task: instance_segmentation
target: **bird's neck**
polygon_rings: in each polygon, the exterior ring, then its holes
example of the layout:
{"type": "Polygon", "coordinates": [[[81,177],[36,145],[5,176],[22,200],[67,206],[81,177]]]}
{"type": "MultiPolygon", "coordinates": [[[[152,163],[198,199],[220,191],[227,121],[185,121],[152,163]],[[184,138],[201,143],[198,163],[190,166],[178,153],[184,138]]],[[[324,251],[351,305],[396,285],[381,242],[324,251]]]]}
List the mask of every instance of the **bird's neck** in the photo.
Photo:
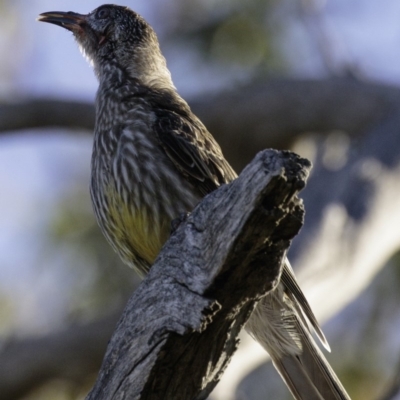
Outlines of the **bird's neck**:
{"type": "Polygon", "coordinates": [[[141,85],[153,89],[165,89],[175,91],[176,89],[172,81],[171,75],[166,65],[165,59],[160,52],[137,51],[127,60],[120,60],[123,62],[118,62],[115,60],[106,60],[106,62],[100,62],[95,65],[95,71],[101,85],[106,82],[112,82],[113,84],[120,85],[126,84],[128,80],[137,82],[141,85]]]}
{"type": "Polygon", "coordinates": [[[165,58],[162,55],[158,48],[158,51],[148,52],[150,51],[137,52],[135,53],[133,62],[128,66],[127,70],[130,77],[138,79],[145,86],[156,89],[175,89],[170,72],[167,67],[165,58]]]}
{"type": "MultiPolygon", "coordinates": [[[[118,116],[124,117],[126,113],[130,113],[131,118],[136,108],[140,111],[137,117],[139,119],[148,118],[143,116],[142,108],[147,107],[151,104],[157,104],[160,109],[171,109],[178,113],[190,114],[190,109],[186,102],[180,97],[172,83],[165,82],[158,80],[146,80],[131,75],[126,69],[122,68],[116,63],[108,63],[102,69],[99,75],[99,86],[96,97],[96,126],[101,126],[107,132],[121,122],[113,118],[109,118],[108,110],[112,109],[114,114],[118,116]]],[[[100,130],[95,129],[96,132],[100,130]]]]}

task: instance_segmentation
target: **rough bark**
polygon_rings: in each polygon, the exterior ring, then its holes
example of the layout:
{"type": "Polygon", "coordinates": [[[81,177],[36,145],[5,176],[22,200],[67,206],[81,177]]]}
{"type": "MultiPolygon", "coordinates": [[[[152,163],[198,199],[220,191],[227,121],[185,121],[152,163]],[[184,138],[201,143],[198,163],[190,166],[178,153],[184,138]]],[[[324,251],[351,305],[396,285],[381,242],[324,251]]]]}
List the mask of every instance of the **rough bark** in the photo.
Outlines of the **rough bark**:
{"type": "Polygon", "coordinates": [[[87,399],[201,399],[205,399],[217,383],[237,347],[239,334],[259,298],[274,288],[278,281],[283,259],[291,240],[302,225],[303,207],[295,194],[304,187],[310,164],[292,153],[268,150],[260,153],[235,182],[224,186],[204,199],[174,233],[161,252],[150,272],[130,299],[109,344],[97,382],[87,399]]]}

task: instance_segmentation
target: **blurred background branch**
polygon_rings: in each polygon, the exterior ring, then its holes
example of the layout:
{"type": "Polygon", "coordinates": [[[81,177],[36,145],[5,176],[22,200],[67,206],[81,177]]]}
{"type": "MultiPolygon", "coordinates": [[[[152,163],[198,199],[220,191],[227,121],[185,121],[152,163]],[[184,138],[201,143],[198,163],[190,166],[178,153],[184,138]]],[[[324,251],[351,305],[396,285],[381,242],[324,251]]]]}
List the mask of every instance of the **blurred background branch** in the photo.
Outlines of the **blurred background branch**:
{"type": "MultiPolygon", "coordinates": [[[[336,78],[323,80],[275,79],[244,86],[212,95],[205,94],[189,99],[191,107],[217,139],[227,156],[237,168],[241,169],[260,149],[267,147],[282,149],[291,147],[303,134],[312,132],[325,137],[333,131],[342,131],[350,137],[355,139],[367,129],[400,108],[400,89],[391,86],[345,78],[336,78]]],[[[68,101],[57,99],[31,99],[17,102],[0,104],[0,132],[23,130],[31,128],[54,128],[75,129],[79,134],[92,132],[94,124],[94,108],[92,103],[68,101]]]]}

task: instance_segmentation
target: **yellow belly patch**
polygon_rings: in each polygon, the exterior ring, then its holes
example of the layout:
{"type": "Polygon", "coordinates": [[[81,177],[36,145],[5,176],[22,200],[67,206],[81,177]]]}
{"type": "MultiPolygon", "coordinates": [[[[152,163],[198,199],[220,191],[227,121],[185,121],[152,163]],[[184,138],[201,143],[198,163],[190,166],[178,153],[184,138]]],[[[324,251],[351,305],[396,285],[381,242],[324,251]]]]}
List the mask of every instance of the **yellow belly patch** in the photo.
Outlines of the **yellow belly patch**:
{"type": "Polygon", "coordinates": [[[113,200],[109,206],[109,215],[111,222],[109,229],[114,242],[113,244],[127,263],[134,262],[128,257],[139,256],[150,264],[152,264],[159,253],[163,245],[169,236],[170,230],[170,221],[168,217],[164,216],[158,216],[154,213],[150,213],[148,208],[138,209],[127,205],[124,201],[116,198],[114,192],[113,200]]]}

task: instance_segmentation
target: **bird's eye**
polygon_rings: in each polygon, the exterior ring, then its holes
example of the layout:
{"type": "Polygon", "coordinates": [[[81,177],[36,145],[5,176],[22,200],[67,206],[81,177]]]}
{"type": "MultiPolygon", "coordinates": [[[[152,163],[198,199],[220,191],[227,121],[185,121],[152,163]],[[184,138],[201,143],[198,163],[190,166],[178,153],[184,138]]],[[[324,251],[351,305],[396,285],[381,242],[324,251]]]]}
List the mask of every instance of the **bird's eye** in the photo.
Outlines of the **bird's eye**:
{"type": "Polygon", "coordinates": [[[104,19],[108,17],[110,13],[110,10],[108,8],[105,8],[98,10],[97,15],[96,15],[98,19],[104,19]]]}

